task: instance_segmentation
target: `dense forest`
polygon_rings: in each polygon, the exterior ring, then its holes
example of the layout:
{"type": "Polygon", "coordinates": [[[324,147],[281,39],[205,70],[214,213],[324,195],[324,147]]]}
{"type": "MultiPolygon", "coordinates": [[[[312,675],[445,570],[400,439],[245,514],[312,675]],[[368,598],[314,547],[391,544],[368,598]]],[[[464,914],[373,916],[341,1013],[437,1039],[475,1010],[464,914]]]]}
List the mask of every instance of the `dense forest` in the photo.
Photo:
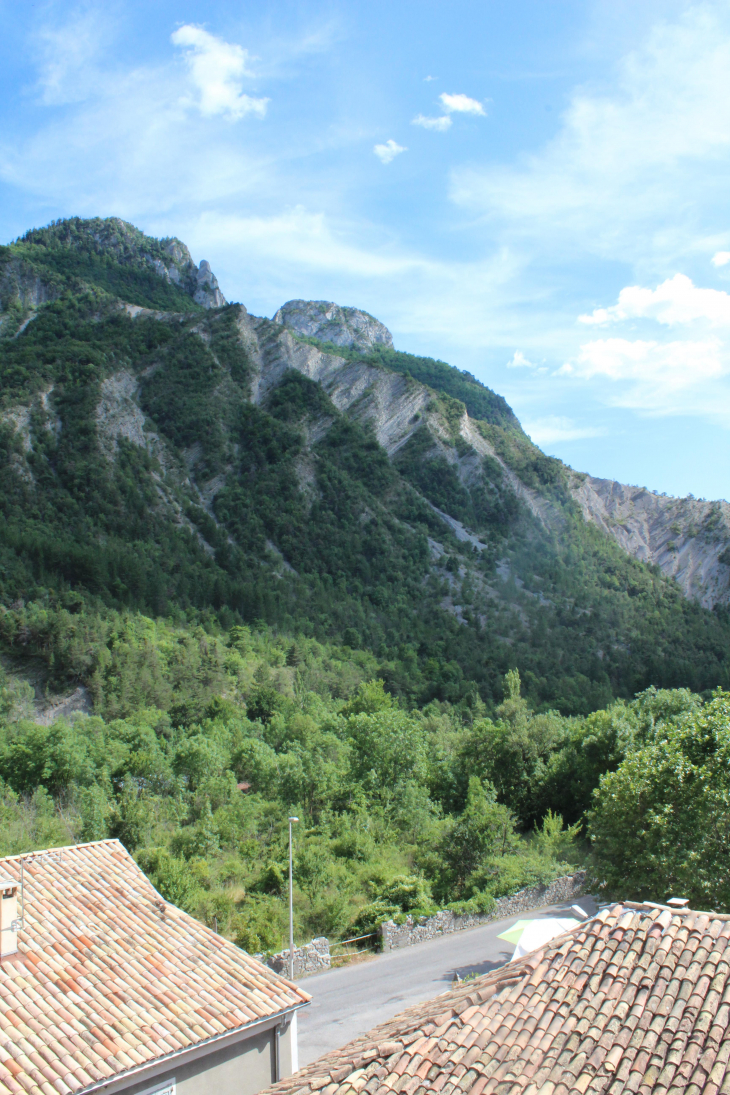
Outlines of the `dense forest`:
{"type": "Polygon", "coordinates": [[[507,673],[503,699],[490,718],[479,701],[471,709],[435,700],[422,707],[407,707],[385,690],[373,655],[235,624],[226,634],[210,622],[185,629],[135,614],[98,613],[77,604],[73,610],[30,605],[0,614],[4,649],[24,651],[25,665],[53,666],[77,679],[86,675],[96,711],[46,725],[35,722],[33,688],[15,674],[5,674],[0,692],[0,854],[115,835],[132,851],[162,893],[256,952],[277,949],[285,939],[287,816],[296,811],[295,898],[298,939],[321,933],[336,938],[371,930],[385,918],[447,906],[459,911],[490,909],[495,897],[565,873],[584,863],[610,893],[661,900],[679,891],[698,907],[730,908],[727,862],[729,697],[720,693],[707,701],[686,690],[646,691],[629,703],[622,700],[582,718],[533,712],[522,696],[518,671],[507,673]]]}
{"type": "Polygon", "coordinates": [[[295,338],[237,305],[207,310],[193,300],[194,266],[180,241],[155,241],[120,221],[69,221],[30,234],[0,251],[0,773],[0,854],[110,835],[120,837],[164,894],[255,951],[276,949],[283,939],[287,815],[297,812],[296,911],[299,938],[366,931],[386,917],[443,906],[486,910],[497,896],[586,864],[607,890],[660,900],[680,890],[700,907],[730,907],[725,861],[727,685],[730,623],[723,609],[710,612],[691,602],[656,569],[638,563],[583,518],[568,490],[570,470],[532,445],[504,400],[469,375],[440,362],[378,347],[366,353],[295,338]],[[370,412],[382,377],[400,394],[389,414],[416,400],[403,440],[386,449],[370,412]],[[82,688],[87,711],[51,721],[44,698],[82,688]],[[324,384],[292,364],[301,352],[330,371],[324,384]],[[336,376],[359,382],[363,394],[346,404],[336,376]]]}

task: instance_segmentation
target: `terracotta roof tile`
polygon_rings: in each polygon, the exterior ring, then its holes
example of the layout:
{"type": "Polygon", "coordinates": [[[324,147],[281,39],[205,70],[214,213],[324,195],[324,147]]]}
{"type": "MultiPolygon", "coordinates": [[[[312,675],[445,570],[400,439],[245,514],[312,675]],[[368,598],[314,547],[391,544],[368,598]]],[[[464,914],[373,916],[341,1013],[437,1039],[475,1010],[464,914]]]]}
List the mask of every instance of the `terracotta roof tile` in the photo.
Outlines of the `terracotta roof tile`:
{"type": "Polygon", "coordinates": [[[546,947],[431,1002],[413,1008],[270,1089],[278,1095],[351,1095],[360,1088],[370,1095],[437,1093],[444,1095],[579,1095],[730,1095],[730,917],[628,903],[611,906],[546,947]],[[361,1085],[360,1076],[367,1061],[367,1081],[361,1085]]]}
{"type": "MultiPolygon", "coordinates": [[[[118,841],[103,841],[56,850],[49,855],[24,856],[24,925],[18,936],[19,953],[0,961],[0,1095],[74,1095],[101,1080],[123,1075],[128,1070],[308,1002],[309,996],[182,911],[164,901],[118,841]]],[[[21,857],[0,858],[0,875],[21,881],[21,857]]]]}

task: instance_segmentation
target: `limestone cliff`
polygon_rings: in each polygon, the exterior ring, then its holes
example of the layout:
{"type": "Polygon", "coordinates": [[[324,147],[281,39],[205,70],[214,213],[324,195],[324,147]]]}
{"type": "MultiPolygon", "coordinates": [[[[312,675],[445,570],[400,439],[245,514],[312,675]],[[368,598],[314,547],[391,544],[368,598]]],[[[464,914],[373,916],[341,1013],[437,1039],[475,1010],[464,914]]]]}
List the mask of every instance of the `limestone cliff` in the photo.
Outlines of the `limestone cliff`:
{"type": "Polygon", "coordinates": [[[655,564],[667,575],[676,579],[687,597],[698,601],[705,607],[730,603],[730,515],[730,507],[726,501],[709,502],[692,498],[678,498],[655,494],[645,489],[574,473],[571,478],[571,491],[586,517],[610,536],[629,554],[642,561],[655,564]]]}
{"type": "Polygon", "coordinates": [[[339,346],[364,350],[377,345],[393,348],[392,335],[385,326],[368,313],[352,307],[342,307],[332,302],[293,300],[283,305],[274,315],[274,322],[282,325],[301,335],[339,346]]]}

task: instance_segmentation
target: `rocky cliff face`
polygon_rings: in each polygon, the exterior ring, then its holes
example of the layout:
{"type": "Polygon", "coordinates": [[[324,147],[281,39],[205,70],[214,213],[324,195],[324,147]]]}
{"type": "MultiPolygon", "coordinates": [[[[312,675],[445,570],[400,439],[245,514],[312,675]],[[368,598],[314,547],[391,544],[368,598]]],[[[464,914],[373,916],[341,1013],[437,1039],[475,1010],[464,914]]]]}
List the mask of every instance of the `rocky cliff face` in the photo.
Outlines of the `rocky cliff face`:
{"type": "Polygon", "coordinates": [[[584,475],[572,474],[571,491],[586,517],[610,536],[629,554],[642,561],[655,564],[667,575],[676,579],[686,596],[708,608],[730,602],[730,507],[726,501],[707,502],[689,498],[681,499],[655,494],[645,489],[584,475]]]}
{"type": "Polygon", "coordinates": [[[350,307],[342,307],[331,302],[317,301],[292,300],[283,305],[275,314],[273,321],[301,335],[344,347],[365,350],[378,344],[392,349],[393,344],[392,335],[384,325],[366,312],[350,307]]]}
{"type": "Polygon", "coordinates": [[[220,289],[216,278],[207,260],[202,260],[199,267],[194,267],[195,287],[193,294],[194,301],[206,308],[216,308],[225,306],[227,302],[220,289]]]}

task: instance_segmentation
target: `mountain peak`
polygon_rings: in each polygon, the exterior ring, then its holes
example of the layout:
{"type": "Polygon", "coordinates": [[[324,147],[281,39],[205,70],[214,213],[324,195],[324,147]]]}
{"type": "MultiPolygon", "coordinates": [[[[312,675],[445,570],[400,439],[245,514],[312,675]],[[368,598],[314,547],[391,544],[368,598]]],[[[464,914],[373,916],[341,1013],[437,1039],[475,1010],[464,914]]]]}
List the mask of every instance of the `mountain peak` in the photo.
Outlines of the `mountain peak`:
{"type": "Polygon", "coordinates": [[[275,314],[274,322],[290,329],[301,335],[332,343],[338,346],[366,350],[376,345],[393,348],[393,340],[390,331],[370,314],[354,307],[343,307],[329,301],[308,301],[296,299],[286,302],[275,314]]]}
{"type": "Polygon", "coordinates": [[[44,228],[30,230],[10,247],[7,257],[16,259],[14,268],[6,269],[0,288],[0,311],[8,307],[8,300],[17,299],[22,306],[34,307],[43,300],[54,299],[70,277],[102,288],[134,304],[178,311],[191,307],[188,298],[206,309],[222,307],[227,303],[208,262],[204,260],[197,267],[186,245],[176,238],[155,239],[118,217],[84,219],[76,217],[57,221],[44,228]],[[170,287],[163,291],[157,284],[154,274],[170,287]]]}

